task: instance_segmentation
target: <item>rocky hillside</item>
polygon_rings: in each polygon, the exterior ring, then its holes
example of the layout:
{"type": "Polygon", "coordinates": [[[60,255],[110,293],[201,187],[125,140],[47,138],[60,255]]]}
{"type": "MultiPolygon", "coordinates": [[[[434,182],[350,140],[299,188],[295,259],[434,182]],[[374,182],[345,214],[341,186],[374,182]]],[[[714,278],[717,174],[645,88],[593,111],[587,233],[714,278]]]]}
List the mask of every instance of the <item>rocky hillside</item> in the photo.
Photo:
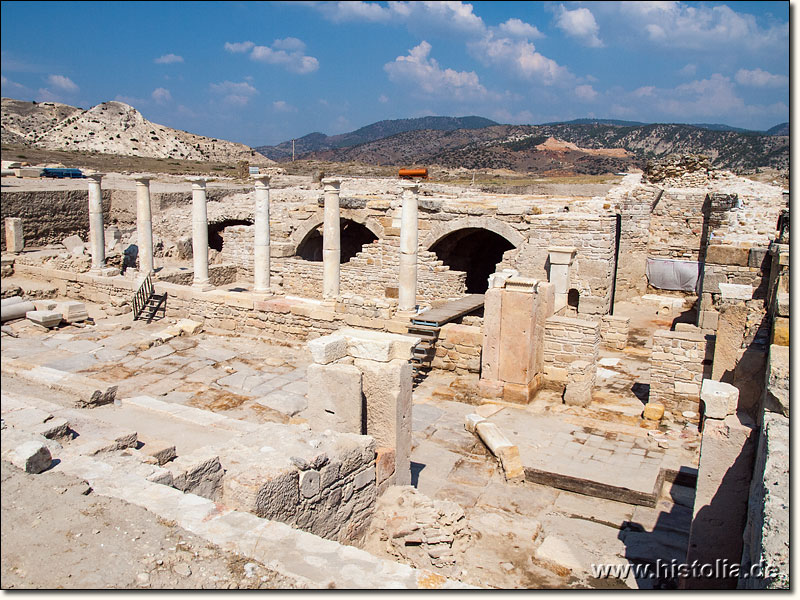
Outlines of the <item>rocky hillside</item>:
{"type": "Polygon", "coordinates": [[[203,161],[231,162],[246,160],[253,164],[270,164],[272,161],[245,145],[197,135],[156,124],[149,121],[133,107],[124,103],[113,101],[103,103],[86,110],[52,102],[38,103],[2,98],[2,144],[23,144],[44,149],[98,152],[107,154],[203,161]]]}
{"type": "MultiPolygon", "coordinates": [[[[295,156],[334,149],[351,147],[410,131],[423,130],[450,131],[464,129],[478,129],[499,124],[486,118],[473,116],[463,117],[442,117],[431,116],[426,117],[407,119],[383,120],[347,133],[331,136],[316,132],[295,140],[295,156]]],[[[292,158],[292,141],[288,140],[276,146],[261,146],[254,148],[259,152],[274,160],[278,161],[292,158]]]]}
{"type": "Polygon", "coordinates": [[[503,168],[522,171],[594,174],[624,170],[632,166],[643,168],[647,160],[676,153],[681,154],[689,153],[707,155],[714,167],[742,171],[763,167],[789,169],[789,137],[783,136],[712,130],[691,125],[661,124],[622,126],[603,124],[557,124],[536,126],[499,125],[478,129],[445,131],[427,130],[409,131],[349,148],[330,149],[307,154],[302,157],[333,161],[357,161],[369,164],[398,165],[427,164],[478,169],[503,168]],[[562,142],[560,149],[545,143],[550,137],[562,142]],[[624,153],[596,153],[601,149],[624,151],[624,153]]]}

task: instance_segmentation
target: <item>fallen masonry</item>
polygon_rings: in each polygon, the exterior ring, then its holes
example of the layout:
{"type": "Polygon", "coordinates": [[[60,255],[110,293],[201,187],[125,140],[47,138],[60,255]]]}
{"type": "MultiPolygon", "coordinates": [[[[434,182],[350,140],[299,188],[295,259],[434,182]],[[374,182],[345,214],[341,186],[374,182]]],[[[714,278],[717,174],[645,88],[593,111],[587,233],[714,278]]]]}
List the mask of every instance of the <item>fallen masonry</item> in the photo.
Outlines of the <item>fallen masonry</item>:
{"type": "Polygon", "coordinates": [[[495,194],[440,183],[329,177],[317,183],[299,175],[256,175],[252,185],[148,175],[92,174],[88,179],[60,182],[58,191],[4,185],[3,192],[2,458],[31,478],[57,472],[86,482],[92,493],[126,501],[281,575],[286,586],[319,588],[579,588],[583,587],[788,588],[789,271],[788,192],[713,169],[700,157],[684,157],[623,177],[602,196],[495,194]],[[670,561],[766,563],[775,568],[760,577],[595,579],[591,565],[653,564],[670,561]],[[52,217],[44,211],[55,196],[82,219],[52,217]]]}

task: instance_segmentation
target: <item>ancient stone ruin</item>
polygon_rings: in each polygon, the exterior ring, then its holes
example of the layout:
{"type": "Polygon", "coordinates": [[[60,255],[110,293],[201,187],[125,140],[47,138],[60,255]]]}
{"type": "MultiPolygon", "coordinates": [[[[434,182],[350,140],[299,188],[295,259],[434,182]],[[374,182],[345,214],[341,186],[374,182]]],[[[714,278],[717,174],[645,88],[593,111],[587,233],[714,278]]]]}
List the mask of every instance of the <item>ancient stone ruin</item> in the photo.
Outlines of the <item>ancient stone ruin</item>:
{"type": "MultiPolygon", "coordinates": [[[[320,588],[526,588],[609,587],[597,567],[634,565],[651,571],[614,571],[612,588],[779,588],[788,586],[789,276],[788,191],[713,170],[704,157],[680,156],[649,166],[646,174],[625,174],[601,196],[501,194],[429,181],[415,183],[391,179],[260,174],[247,183],[146,174],[95,174],[54,187],[3,183],[2,458],[29,474],[61,473],[88,483],[93,493],[135,505],[280,576],[281,586],[320,588]],[[740,570],[678,575],[655,565],[714,564],[723,560],[740,570]]],[[[147,588],[152,574],[131,585],[147,588]]]]}

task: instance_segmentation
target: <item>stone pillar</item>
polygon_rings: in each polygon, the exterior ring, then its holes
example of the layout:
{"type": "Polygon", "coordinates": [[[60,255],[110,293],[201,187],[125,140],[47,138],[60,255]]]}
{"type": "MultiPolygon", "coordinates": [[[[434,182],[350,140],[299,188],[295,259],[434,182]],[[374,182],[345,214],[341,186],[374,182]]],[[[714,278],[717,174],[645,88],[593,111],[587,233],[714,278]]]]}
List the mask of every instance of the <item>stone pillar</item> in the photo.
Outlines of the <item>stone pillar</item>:
{"type": "Polygon", "coordinates": [[[548,247],[550,266],[550,274],[549,281],[554,285],[555,297],[555,311],[559,310],[567,305],[567,301],[569,286],[569,269],[576,255],[576,249],[573,247],[548,247]]]}
{"type": "Polygon", "coordinates": [[[570,363],[568,369],[567,382],[563,398],[565,404],[570,405],[584,407],[588,406],[592,400],[592,392],[595,384],[596,372],[595,364],[584,360],[578,360],[570,363]]]}
{"type": "Polygon", "coordinates": [[[137,203],[137,233],[139,268],[139,272],[146,275],[154,272],[153,253],[153,241],[151,207],[150,190],[150,180],[154,177],[146,174],[140,174],[133,177],[136,183],[137,203]]]}
{"type": "Polygon", "coordinates": [[[209,278],[208,257],[208,230],[206,198],[206,177],[191,177],[187,179],[192,183],[192,240],[194,276],[193,287],[203,290],[211,289],[209,278]]]}
{"type": "Polygon", "coordinates": [[[91,268],[92,271],[101,271],[105,266],[105,248],[101,182],[104,173],[95,173],[88,176],[88,195],[91,257],[92,255],[91,268]]]}
{"type": "Polygon", "coordinates": [[[418,222],[418,200],[416,194],[418,190],[418,185],[411,182],[401,182],[400,186],[402,190],[402,207],[400,245],[399,280],[399,301],[398,310],[403,311],[415,311],[416,307],[417,287],[418,222]]]}
{"type": "Polygon", "coordinates": [[[255,181],[255,195],[256,199],[255,214],[254,266],[254,292],[259,293],[268,293],[270,289],[270,228],[269,224],[270,212],[270,176],[265,174],[257,174],[252,176],[255,181]]]}
{"type": "Polygon", "coordinates": [[[24,245],[23,222],[21,218],[11,217],[7,217],[5,221],[6,250],[11,253],[18,254],[22,252],[24,245]]]}
{"type": "Polygon", "coordinates": [[[340,259],[341,255],[340,238],[340,218],[339,195],[341,180],[337,178],[324,178],[322,182],[324,186],[324,214],[323,237],[323,300],[335,301],[339,294],[340,286],[340,259]]]}

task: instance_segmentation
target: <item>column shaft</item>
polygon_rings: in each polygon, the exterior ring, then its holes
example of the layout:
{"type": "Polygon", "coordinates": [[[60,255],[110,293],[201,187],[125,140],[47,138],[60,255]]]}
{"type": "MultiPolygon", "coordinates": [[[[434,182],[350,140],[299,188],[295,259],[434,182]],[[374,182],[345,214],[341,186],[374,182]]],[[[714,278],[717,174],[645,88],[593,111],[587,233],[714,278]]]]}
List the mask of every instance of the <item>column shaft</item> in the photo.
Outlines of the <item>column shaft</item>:
{"type": "Polygon", "coordinates": [[[324,188],[324,213],[323,236],[323,299],[334,300],[338,297],[340,290],[340,262],[341,256],[340,233],[340,217],[339,192],[341,180],[332,178],[327,178],[322,181],[324,188]]]}
{"type": "Polygon", "coordinates": [[[92,258],[91,270],[101,270],[105,265],[105,248],[102,200],[101,181],[103,174],[99,174],[90,175],[88,181],[88,197],[90,237],[90,243],[92,258]]]}
{"type": "Polygon", "coordinates": [[[414,184],[400,184],[403,189],[402,198],[400,249],[399,276],[399,302],[398,309],[402,311],[412,311],[416,309],[417,291],[418,218],[418,201],[416,193],[418,186],[414,184]]]}
{"type": "Polygon", "coordinates": [[[154,272],[153,249],[152,216],[151,211],[150,184],[149,178],[143,177],[136,177],[137,199],[137,235],[138,247],[139,269],[141,273],[148,274],[154,272]]]}
{"type": "Polygon", "coordinates": [[[254,268],[254,291],[258,293],[270,292],[270,229],[269,225],[270,207],[270,192],[269,183],[271,178],[267,175],[256,175],[255,190],[256,203],[255,212],[254,268]]]}
{"type": "Polygon", "coordinates": [[[208,253],[208,231],[207,212],[206,183],[205,178],[191,178],[192,188],[192,240],[194,276],[193,285],[197,287],[206,288],[210,287],[209,282],[208,253]]]}

